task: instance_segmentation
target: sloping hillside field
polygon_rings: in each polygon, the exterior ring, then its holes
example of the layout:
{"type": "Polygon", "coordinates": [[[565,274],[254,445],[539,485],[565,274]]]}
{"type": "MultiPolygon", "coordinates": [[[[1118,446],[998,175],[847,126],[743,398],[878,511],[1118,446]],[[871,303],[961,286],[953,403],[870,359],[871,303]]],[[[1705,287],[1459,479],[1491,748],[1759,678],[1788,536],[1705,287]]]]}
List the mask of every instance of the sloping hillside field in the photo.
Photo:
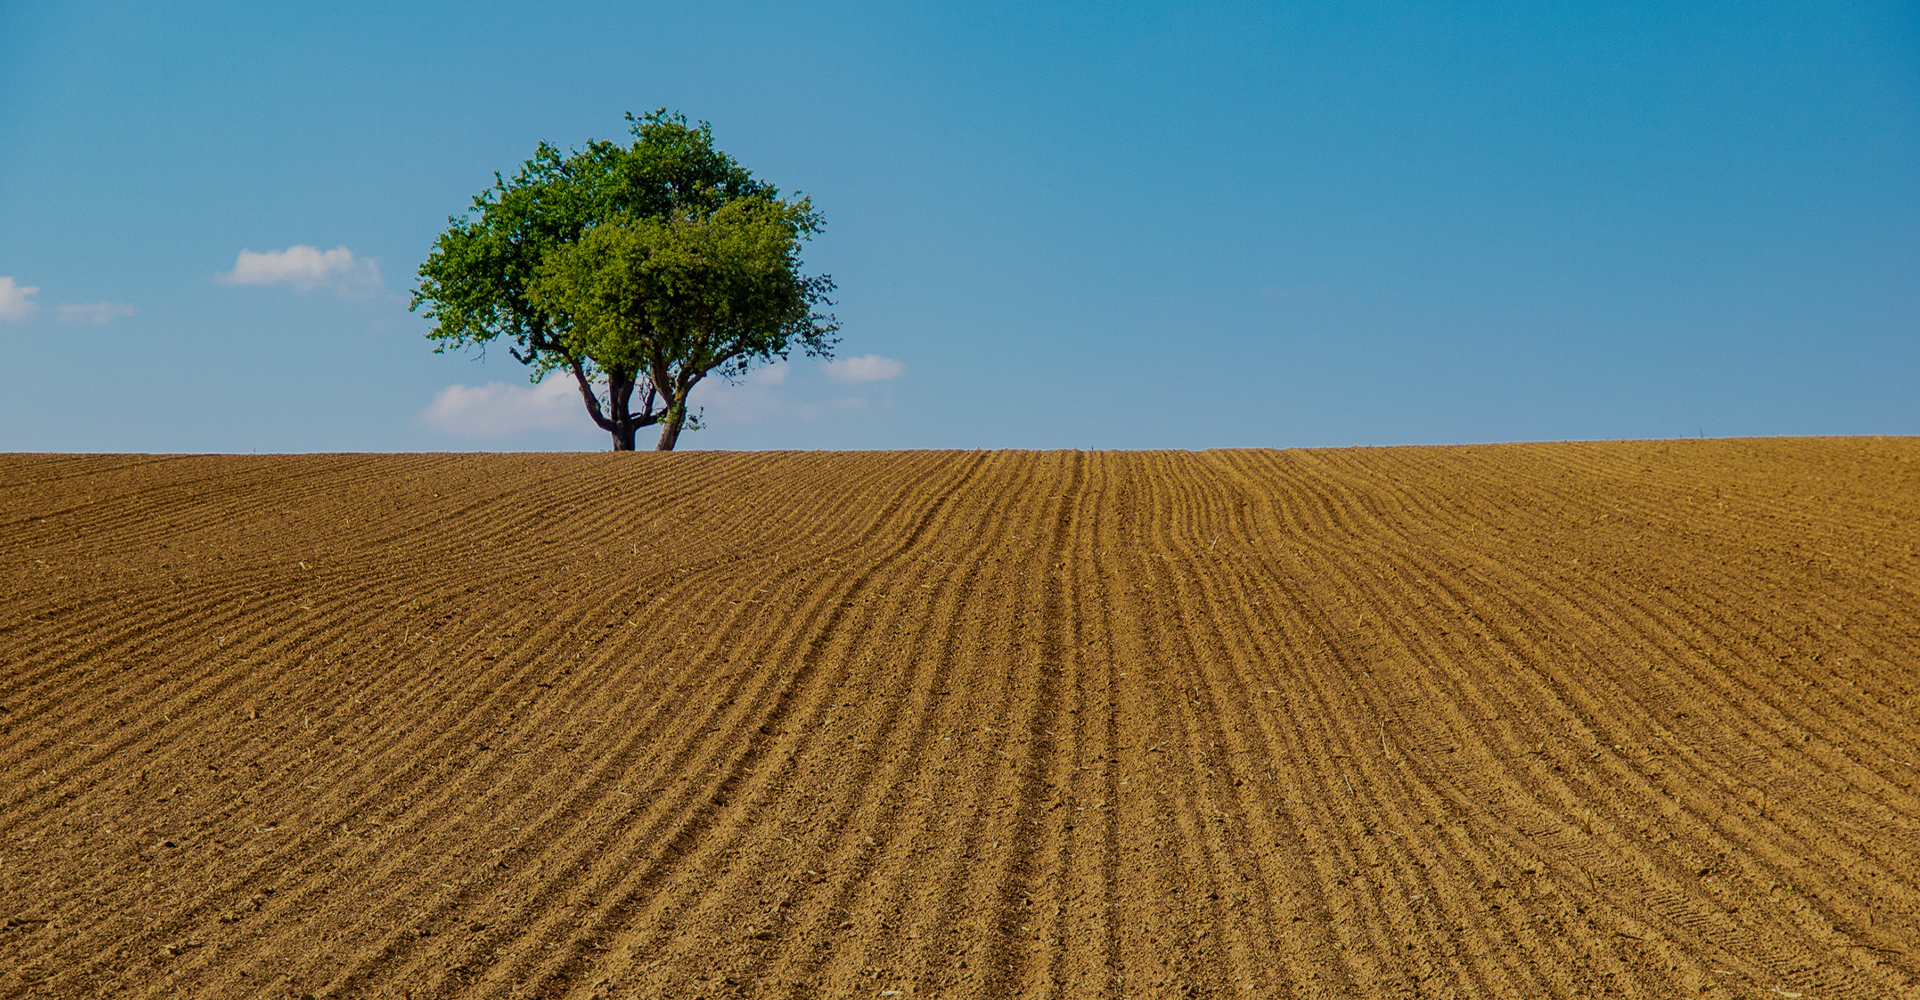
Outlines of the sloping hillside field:
{"type": "Polygon", "coordinates": [[[1669,442],[1261,452],[190,457],[0,456],[0,996],[367,997],[1920,997],[1920,439],[1669,442]]]}

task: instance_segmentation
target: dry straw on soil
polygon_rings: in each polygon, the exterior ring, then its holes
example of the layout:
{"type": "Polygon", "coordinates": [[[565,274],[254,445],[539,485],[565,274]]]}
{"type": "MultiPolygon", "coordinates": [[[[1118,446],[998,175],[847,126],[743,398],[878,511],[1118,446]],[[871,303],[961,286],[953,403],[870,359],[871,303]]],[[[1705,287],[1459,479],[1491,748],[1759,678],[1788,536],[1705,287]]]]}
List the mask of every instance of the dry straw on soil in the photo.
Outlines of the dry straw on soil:
{"type": "Polygon", "coordinates": [[[1111,997],[1920,997],[1920,440],[1851,439],[1184,453],[707,454],[598,456],[0,457],[0,996],[1111,997]]]}

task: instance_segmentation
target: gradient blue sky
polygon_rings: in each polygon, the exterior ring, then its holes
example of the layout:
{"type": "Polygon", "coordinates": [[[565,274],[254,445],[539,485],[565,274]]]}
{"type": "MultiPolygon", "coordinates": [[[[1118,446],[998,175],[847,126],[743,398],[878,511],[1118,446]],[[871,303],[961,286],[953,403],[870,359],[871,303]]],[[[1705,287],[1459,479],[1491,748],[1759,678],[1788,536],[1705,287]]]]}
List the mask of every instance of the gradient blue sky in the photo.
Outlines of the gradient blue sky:
{"type": "Polygon", "coordinates": [[[666,106],[712,122],[719,145],[783,189],[809,192],[829,220],[807,261],[838,280],[843,356],[870,359],[834,374],[805,359],[706,398],[709,427],[682,440],[690,448],[1101,447],[1286,446],[1741,435],[1920,434],[1920,7],[1906,3],[1178,5],[373,4],[124,3],[0,3],[0,451],[267,451],[606,448],[574,398],[533,390],[507,355],[434,355],[406,301],[416,268],[451,214],[545,139],[562,146],[623,135],[622,113],[666,106]],[[347,247],[356,268],[315,286],[223,283],[238,254],[347,247]]]}

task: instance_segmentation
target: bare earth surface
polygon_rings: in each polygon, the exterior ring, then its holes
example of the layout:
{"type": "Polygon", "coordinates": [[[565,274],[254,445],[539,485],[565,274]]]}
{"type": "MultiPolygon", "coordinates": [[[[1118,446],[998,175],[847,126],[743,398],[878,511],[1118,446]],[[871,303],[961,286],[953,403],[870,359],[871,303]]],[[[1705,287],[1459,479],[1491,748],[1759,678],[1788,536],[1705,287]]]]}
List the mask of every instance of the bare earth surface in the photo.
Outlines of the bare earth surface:
{"type": "Polygon", "coordinates": [[[0,455],[0,996],[371,997],[1920,997],[1920,439],[1663,442],[1268,452],[189,457],[0,455]]]}

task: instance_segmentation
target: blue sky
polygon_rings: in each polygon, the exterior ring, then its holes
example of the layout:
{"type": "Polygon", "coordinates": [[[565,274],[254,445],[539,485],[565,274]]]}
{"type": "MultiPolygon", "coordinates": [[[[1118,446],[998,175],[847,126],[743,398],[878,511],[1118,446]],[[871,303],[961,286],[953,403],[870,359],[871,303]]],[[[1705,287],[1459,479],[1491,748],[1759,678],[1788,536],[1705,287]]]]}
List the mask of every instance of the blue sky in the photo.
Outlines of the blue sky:
{"type": "Polygon", "coordinates": [[[774,184],[811,194],[829,222],[806,259],[838,281],[842,367],[800,360],[706,395],[707,425],[682,448],[1143,447],[1286,446],[1747,435],[1920,434],[1920,8],[1910,4],[949,5],[73,3],[0,5],[0,451],[216,451],[605,449],[574,397],[533,387],[505,353],[435,355],[405,297],[445,219],[544,140],[563,146],[624,135],[623,113],[665,106],[713,123],[718,144],[774,184]]]}

